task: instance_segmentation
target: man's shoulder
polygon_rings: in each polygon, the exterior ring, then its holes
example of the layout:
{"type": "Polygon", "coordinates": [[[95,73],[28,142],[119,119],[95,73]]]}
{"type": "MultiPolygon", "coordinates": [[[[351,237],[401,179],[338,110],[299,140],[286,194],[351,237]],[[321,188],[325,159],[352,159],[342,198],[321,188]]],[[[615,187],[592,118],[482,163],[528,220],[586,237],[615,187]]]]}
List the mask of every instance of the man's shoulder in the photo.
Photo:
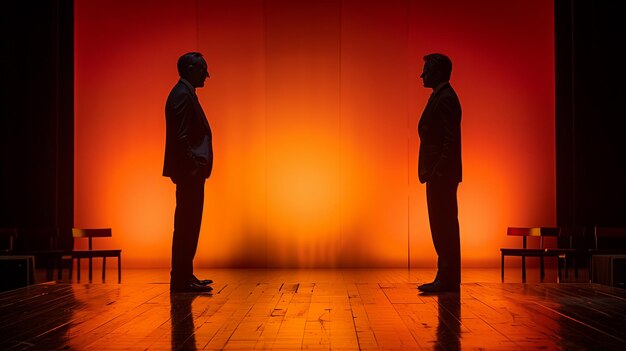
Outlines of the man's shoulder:
{"type": "Polygon", "coordinates": [[[178,101],[186,99],[190,97],[191,97],[191,93],[187,87],[186,88],[185,84],[180,81],[173,86],[168,96],[168,102],[173,101],[178,101]]]}

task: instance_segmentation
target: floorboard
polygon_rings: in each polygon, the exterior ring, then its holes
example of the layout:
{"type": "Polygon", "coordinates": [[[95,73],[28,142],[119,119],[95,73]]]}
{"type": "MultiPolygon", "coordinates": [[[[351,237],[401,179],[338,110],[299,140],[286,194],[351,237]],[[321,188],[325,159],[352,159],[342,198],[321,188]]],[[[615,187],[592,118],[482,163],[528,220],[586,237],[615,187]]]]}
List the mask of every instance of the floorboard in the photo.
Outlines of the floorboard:
{"type": "Polygon", "coordinates": [[[463,269],[461,292],[426,295],[418,293],[415,285],[430,281],[436,273],[434,269],[204,269],[195,271],[199,277],[214,279],[212,295],[170,294],[166,269],[125,270],[122,283],[118,285],[114,269],[106,274],[110,282],[61,281],[40,283],[0,294],[0,350],[338,350],[626,350],[626,290],[585,282],[583,277],[575,281],[556,283],[556,273],[549,271],[544,282],[539,281],[538,272],[529,270],[527,283],[520,283],[519,270],[510,269],[503,284],[498,269],[463,269]]]}

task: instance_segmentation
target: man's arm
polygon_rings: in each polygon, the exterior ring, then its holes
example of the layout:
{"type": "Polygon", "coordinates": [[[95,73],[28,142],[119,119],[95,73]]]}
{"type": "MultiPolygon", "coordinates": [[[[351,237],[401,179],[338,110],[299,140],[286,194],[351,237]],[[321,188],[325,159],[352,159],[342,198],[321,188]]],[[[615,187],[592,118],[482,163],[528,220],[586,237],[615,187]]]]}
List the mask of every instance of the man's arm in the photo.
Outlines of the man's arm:
{"type": "Polygon", "coordinates": [[[453,155],[460,140],[460,127],[461,113],[460,106],[456,97],[454,96],[445,96],[439,103],[437,107],[436,116],[442,123],[443,133],[442,147],[439,159],[438,159],[433,168],[433,178],[440,178],[450,173],[453,160],[453,155]]]}
{"type": "Polygon", "coordinates": [[[190,136],[193,126],[193,121],[195,116],[195,112],[192,99],[189,95],[183,94],[177,102],[172,107],[173,112],[172,117],[175,122],[176,129],[176,140],[177,148],[182,154],[178,156],[186,158],[188,162],[184,162],[188,165],[189,170],[196,172],[199,167],[207,162],[194,154],[190,136]]]}

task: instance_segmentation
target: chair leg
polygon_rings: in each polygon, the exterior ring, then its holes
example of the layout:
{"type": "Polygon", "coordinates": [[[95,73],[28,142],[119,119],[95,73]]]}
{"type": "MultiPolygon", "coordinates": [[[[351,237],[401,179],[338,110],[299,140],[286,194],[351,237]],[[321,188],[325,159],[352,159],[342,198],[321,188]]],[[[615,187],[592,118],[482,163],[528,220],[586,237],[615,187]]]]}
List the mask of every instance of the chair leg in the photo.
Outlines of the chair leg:
{"type": "Polygon", "coordinates": [[[525,283],[526,281],[526,273],[525,260],[525,256],[522,256],[522,282],[525,283]]]}
{"type": "MultiPolygon", "coordinates": [[[[562,273],[561,264],[561,260],[557,255],[557,282],[560,283],[562,282],[562,273]]],[[[566,267],[567,266],[566,259],[567,258],[563,257],[564,266],[566,267]]],[[[565,274],[567,277],[567,270],[565,267],[565,274]]]]}
{"type": "Polygon", "coordinates": [[[118,255],[118,283],[121,283],[121,255],[118,255]]]}
{"type": "Polygon", "coordinates": [[[543,283],[543,279],[545,275],[545,273],[543,263],[543,256],[542,256],[540,257],[539,258],[539,278],[543,283]]]}
{"type": "Polygon", "coordinates": [[[81,261],[80,258],[77,258],[77,282],[80,282],[81,276],[80,278],[81,273],[80,262],[81,261]]]}
{"type": "Polygon", "coordinates": [[[92,257],[89,257],[89,269],[88,273],[89,277],[89,283],[92,283],[92,257]]]}
{"type": "Polygon", "coordinates": [[[504,254],[502,254],[501,257],[501,280],[503,283],[504,279],[504,254]]]}
{"type": "Polygon", "coordinates": [[[102,281],[104,284],[105,280],[106,264],[106,257],[103,257],[102,270],[102,281]]]}

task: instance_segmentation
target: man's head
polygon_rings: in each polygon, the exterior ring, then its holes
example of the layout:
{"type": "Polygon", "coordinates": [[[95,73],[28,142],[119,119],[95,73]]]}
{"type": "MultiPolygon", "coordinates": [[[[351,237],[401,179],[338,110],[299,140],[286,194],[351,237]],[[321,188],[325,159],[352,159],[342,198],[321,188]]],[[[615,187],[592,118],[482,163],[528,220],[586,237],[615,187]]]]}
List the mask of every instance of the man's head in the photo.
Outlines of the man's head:
{"type": "Polygon", "coordinates": [[[450,80],[452,68],[452,61],[445,55],[437,53],[424,55],[424,67],[420,78],[422,78],[424,87],[430,88],[434,88],[442,83],[450,80]]]}
{"type": "Polygon", "coordinates": [[[186,79],[193,87],[203,87],[206,78],[210,77],[206,61],[204,59],[202,54],[198,52],[190,52],[181,56],[178,61],[177,66],[180,77],[186,79]]]}

